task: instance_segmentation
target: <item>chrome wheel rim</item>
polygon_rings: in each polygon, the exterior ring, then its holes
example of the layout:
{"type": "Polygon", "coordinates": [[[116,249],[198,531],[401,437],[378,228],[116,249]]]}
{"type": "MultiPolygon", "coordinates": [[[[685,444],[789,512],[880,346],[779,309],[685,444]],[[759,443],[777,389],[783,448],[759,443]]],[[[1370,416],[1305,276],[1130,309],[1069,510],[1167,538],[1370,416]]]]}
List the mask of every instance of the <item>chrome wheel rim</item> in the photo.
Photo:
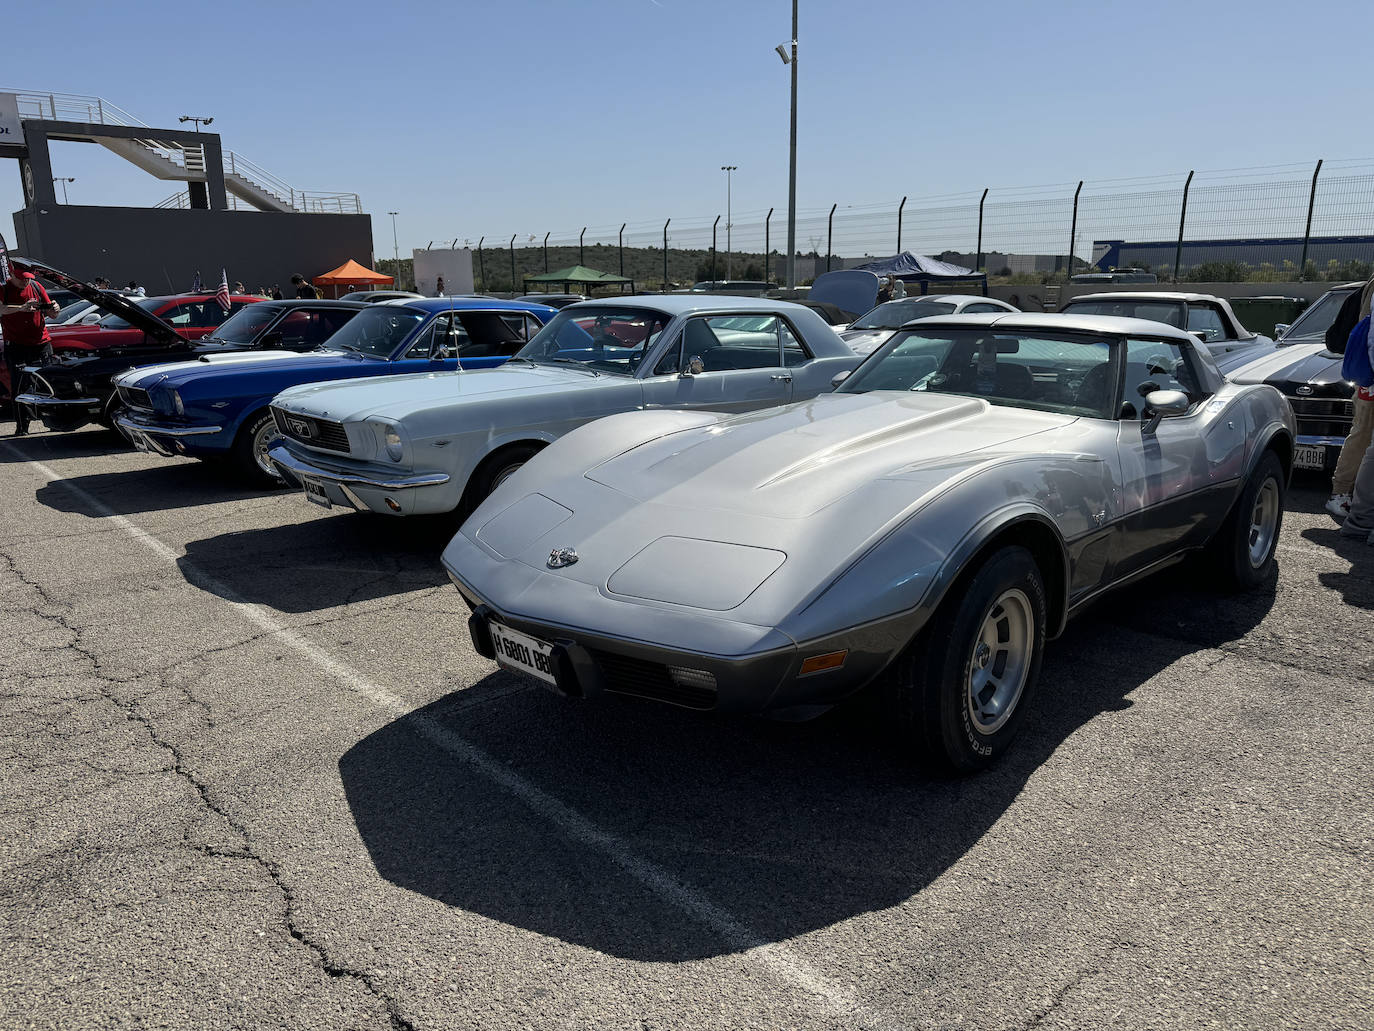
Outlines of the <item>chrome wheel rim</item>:
{"type": "Polygon", "coordinates": [[[982,735],[994,734],[1003,727],[1014,711],[1023,692],[1030,668],[1035,630],[1033,610],[1028,596],[1019,589],[1010,589],[998,597],[987,611],[975,640],[969,662],[966,690],[967,711],[971,726],[982,735]]]}
{"type": "Polygon", "coordinates": [[[1258,569],[1266,563],[1272,550],[1276,535],[1280,505],[1279,488],[1273,478],[1265,480],[1258,493],[1252,513],[1248,534],[1248,553],[1251,566],[1258,569]]]}
{"type": "Polygon", "coordinates": [[[268,422],[255,433],[253,443],[253,457],[259,468],[267,475],[273,479],[280,479],[280,475],[277,471],[275,466],[268,457],[268,452],[271,446],[280,438],[274,422],[268,422]]]}

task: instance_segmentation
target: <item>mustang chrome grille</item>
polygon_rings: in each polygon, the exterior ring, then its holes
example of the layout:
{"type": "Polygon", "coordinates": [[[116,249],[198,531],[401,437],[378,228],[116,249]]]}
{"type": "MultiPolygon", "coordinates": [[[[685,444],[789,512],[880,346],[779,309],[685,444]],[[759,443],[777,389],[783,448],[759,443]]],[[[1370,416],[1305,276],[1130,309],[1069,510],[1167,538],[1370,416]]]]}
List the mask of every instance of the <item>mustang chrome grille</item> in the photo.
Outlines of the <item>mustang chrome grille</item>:
{"type": "Polygon", "coordinates": [[[119,386],[119,394],[123,402],[130,408],[153,412],[153,407],[147,390],[135,387],[119,386]]]}
{"type": "Polygon", "coordinates": [[[683,685],[674,682],[666,665],[595,650],[590,653],[599,668],[608,691],[665,702],[692,709],[707,710],[714,708],[717,700],[717,691],[711,687],[683,685]]]}
{"type": "Polygon", "coordinates": [[[1297,420],[1298,433],[1303,436],[1344,437],[1349,434],[1353,419],[1353,400],[1337,398],[1319,398],[1286,396],[1297,420]]]}
{"type": "Polygon", "coordinates": [[[342,424],[337,422],[294,413],[290,413],[274,407],[272,411],[279,430],[288,437],[315,447],[347,454],[350,450],[346,432],[342,424]]]}

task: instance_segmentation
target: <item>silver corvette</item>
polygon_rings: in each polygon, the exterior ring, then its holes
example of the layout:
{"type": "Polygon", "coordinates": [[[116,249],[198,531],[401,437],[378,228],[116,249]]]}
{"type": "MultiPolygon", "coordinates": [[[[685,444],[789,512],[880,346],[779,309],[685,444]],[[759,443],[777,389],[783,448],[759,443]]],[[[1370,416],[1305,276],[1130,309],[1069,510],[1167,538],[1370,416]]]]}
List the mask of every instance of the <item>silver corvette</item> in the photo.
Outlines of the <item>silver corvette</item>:
{"type": "Polygon", "coordinates": [[[911,324],[872,355],[831,394],[756,413],[640,412],[600,420],[565,436],[519,470],[475,511],[443,553],[444,566],[473,611],[469,626],[478,651],[571,697],[618,691],[703,710],[807,714],[875,681],[889,696],[914,750],[958,770],[973,770],[995,759],[1015,737],[1035,688],[1045,641],[1094,598],[1195,552],[1206,551],[1225,581],[1255,587],[1270,575],[1293,454],[1293,413],[1273,387],[1228,383],[1193,335],[1154,322],[1113,317],[1019,314],[936,317],[911,324]]]}

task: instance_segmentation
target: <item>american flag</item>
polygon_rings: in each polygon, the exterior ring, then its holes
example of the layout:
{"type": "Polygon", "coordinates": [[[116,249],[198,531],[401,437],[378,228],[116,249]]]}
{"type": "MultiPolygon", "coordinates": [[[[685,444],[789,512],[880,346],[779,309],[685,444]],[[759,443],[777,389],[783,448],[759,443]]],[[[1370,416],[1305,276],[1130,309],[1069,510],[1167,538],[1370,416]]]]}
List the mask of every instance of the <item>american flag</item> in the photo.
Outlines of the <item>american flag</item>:
{"type": "Polygon", "coordinates": [[[231,308],[230,291],[226,271],[222,268],[222,277],[221,282],[215,294],[215,298],[219,303],[222,309],[227,312],[231,308]]]}

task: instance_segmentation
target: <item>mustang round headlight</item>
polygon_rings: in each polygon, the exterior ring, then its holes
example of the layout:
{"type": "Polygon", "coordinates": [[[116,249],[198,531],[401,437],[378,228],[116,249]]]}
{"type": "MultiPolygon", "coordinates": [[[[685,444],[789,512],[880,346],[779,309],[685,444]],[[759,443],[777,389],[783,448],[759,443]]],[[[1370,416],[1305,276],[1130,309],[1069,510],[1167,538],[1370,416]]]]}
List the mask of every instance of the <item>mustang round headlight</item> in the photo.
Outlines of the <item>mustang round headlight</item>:
{"type": "Polygon", "coordinates": [[[169,394],[175,414],[179,416],[184,416],[185,412],[183,403],[177,390],[173,389],[169,389],[169,394]]]}
{"type": "Polygon", "coordinates": [[[403,455],[402,439],[396,428],[392,426],[385,426],[383,434],[386,455],[394,462],[401,462],[403,455]]]}

